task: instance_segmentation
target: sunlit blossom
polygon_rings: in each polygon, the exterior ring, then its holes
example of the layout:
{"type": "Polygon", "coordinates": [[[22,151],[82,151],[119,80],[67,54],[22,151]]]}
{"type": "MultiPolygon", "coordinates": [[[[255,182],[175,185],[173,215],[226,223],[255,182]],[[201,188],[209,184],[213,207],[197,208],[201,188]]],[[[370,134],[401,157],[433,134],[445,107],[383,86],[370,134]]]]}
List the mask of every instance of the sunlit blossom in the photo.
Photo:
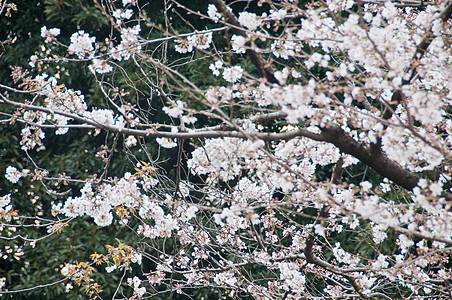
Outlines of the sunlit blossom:
{"type": "Polygon", "coordinates": [[[228,68],[224,68],[223,74],[223,78],[227,81],[231,83],[234,83],[238,81],[242,76],[244,71],[241,66],[233,66],[235,67],[228,68]]]}
{"type": "Polygon", "coordinates": [[[104,74],[112,71],[113,69],[111,65],[110,65],[104,60],[97,59],[93,59],[93,64],[89,66],[90,71],[94,73],[104,74]]]}
{"type": "Polygon", "coordinates": [[[221,14],[219,14],[214,4],[209,4],[208,7],[208,11],[207,11],[209,18],[210,18],[216,23],[218,22],[221,17],[221,14]]]}
{"type": "Polygon", "coordinates": [[[186,53],[192,52],[194,44],[188,39],[177,39],[176,42],[175,50],[178,52],[183,54],[186,53]]]}
{"type": "Polygon", "coordinates": [[[256,15],[256,14],[248,12],[240,12],[239,15],[238,22],[239,20],[240,24],[250,30],[254,30],[262,24],[261,18],[256,15]]]}
{"type": "Polygon", "coordinates": [[[47,43],[53,40],[56,36],[60,35],[60,31],[61,32],[59,28],[52,28],[48,30],[46,26],[43,26],[41,29],[41,37],[45,38],[45,42],[47,43]]]}
{"type": "Polygon", "coordinates": [[[242,36],[234,35],[233,35],[231,39],[232,43],[232,48],[236,53],[241,54],[245,53],[245,48],[246,38],[242,36]]]}
{"type": "Polygon", "coordinates": [[[90,35],[84,31],[82,30],[81,30],[76,33],[73,34],[70,39],[71,40],[71,44],[70,44],[68,49],[69,53],[71,53],[75,54],[80,58],[91,57],[94,55],[94,51],[93,44],[94,43],[96,38],[94,37],[90,37],[90,35]]]}
{"type": "Polygon", "coordinates": [[[10,166],[8,166],[6,170],[5,178],[8,180],[13,183],[17,183],[19,180],[23,175],[23,174],[14,167],[10,166]]]}

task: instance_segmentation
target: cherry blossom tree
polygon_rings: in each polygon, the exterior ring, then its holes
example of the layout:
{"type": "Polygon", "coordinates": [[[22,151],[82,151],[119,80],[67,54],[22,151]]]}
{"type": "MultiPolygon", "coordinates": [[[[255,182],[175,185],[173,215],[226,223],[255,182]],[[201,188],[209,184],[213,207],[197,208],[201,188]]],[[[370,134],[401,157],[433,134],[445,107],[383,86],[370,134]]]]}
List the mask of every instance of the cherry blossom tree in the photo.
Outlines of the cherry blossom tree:
{"type": "MultiPolygon", "coordinates": [[[[69,260],[60,268],[61,279],[48,285],[82,286],[91,298],[102,298],[102,286],[93,279],[95,272],[121,273],[113,298],[141,299],[145,297],[192,296],[195,290],[205,288],[224,298],[274,299],[327,298],[451,298],[451,249],[452,245],[451,142],[452,122],[449,116],[452,97],[452,2],[444,0],[420,1],[369,1],[335,0],[306,2],[258,0],[256,7],[227,5],[225,0],[213,0],[201,12],[177,1],[164,1],[165,24],[156,24],[147,14],[146,5],[137,0],[95,1],[112,30],[104,40],[81,28],[64,41],[60,28],[41,27],[41,48],[29,60],[29,68],[11,66],[14,87],[0,83],[0,104],[3,111],[2,128],[21,123],[20,147],[33,163],[27,168],[7,166],[5,179],[15,184],[28,178],[46,186],[52,204],[47,218],[24,214],[15,208],[14,190],[0,196],[1,237],[32,244],[45,243],[48,236],[61,234],[69,224],[86,219],[100,227],[121,226],[137,238],[129,245],[119,238],[100,253],[92,252],[90,261],[69,260]],[[63,168],[57,175],[35,162],[50,135],[60,138],[74,130],[105,137],[104,146],[96,155],[104,167],[86,178],[71,178],[63,168]],[[86,69],[97,85],[98,100],[87,104],[86,95],[70,86],[68,71],[46,72],[46,66],[53,63],[63,68],[71,63],[86,69]],[[111,172],[111,163],[119,155],[130,160],[130,170],[121,174],[111,172]],[[38,221],[47,227],[47,234],[31,239],[24,232],[38,221]],[[165,170],[160,166],[167,153],[176,153],[174,170],[165,170]],[[191,31],[180,33],[171,24],[176,18],[190,24],[191,31]],[[204,63],[205,78],[197,79],[191,71],[204,63]],[[204,21],[202,28],[189,23],[194,17],[204,21]],[[151,104],[154,97],[164,102],[157,110],[151,104]],[[65,187],[64,183],[80,184],[80,189],[65,187]],[[12,228],[20,234],[5,234],[12,228]]],[[[25,291],[9,288],[6,278],[0,278],[1,294],[14,295],[25,291]]],[[[21,257],[23,248],[0,250],[21,257]]]]}

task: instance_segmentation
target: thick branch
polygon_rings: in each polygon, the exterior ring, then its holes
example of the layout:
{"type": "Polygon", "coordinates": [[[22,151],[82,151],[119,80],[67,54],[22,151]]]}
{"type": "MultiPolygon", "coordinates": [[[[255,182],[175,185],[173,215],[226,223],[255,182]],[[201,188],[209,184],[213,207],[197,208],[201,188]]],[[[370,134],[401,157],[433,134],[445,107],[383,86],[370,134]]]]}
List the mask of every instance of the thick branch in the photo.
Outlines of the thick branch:
{"type": "Polygon", "coordinates": [[[408,190],[412,190],[417,185],[419,178],[418,176],[404,169],[387,157],[383,152],[371,148],[367,148],[360,144],[347,134],[339,127],[335,126],[322,128],[323,134],[327,141],[333,144],[341,150],[341,152],[349,154],[353,156],[376,171],[376,172],[408,190]]]}
{"type": "Polygon", "coordinates": [[[400,90],[395,90],[391,98],[391,100],[389,104],[388,102],[383,113],[383,119],[385,120],[389,120],[392,116],[396,109],[400,102],[401,104],[402,102],[405,97],[402,91],[400,90]]]}
{"type": "Polygon", "coordinates": [[[344,160],[342,156],[341,156],[334,166],[332,173],[331,182],[334,184],[340,184],[343,171],[343,166],[344,160]]]}

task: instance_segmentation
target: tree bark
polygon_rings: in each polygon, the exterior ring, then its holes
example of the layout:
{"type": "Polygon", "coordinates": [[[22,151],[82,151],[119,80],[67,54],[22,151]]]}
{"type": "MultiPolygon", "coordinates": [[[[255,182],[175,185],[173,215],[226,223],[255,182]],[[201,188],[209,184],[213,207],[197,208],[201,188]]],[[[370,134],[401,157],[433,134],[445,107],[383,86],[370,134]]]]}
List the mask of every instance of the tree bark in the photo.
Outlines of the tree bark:
{"type": "Polygon", "coordinates": [[[341,150],[341,152],[352,155],[356,158],[376,171],[376,172],[408,190],[412,190],[417,184],[420,178],[415,174],[407,170],[406,170],[396,163],[388,158],[379,148],[373,147],[366,147],[360,144],[347,134],[344,130],[337,126],[329,126],[321,129],[323,135],[327,141],[333,144],[341,150]]]}

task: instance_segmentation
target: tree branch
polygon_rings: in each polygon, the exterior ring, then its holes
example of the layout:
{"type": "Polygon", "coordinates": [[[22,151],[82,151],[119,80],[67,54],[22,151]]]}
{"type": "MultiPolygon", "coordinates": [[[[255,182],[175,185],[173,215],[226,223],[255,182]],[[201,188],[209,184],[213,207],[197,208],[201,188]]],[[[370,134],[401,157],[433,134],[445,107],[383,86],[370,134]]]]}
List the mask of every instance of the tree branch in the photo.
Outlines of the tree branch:
{"type": "Polygon", "coordinates": [[[376,172],[408,190],[412,190],[417,184],[419,177],[411,172],[404,169],[390,159],[382,152],[379,149],[367,148],[360,144],[347,134],[338,126],[332,126],[328,127],[321,128],[323,134],[327,141],[333,144],[340,149],[342,153],[350,154],[376,171],[376,172]]]}
{"type": "MultiPolygon", "coordinates": [[[[402,85],[406,85],[411,83],[412,79],[416,76],[416,70],[417,62],[423,57],[427,50],[429,46],[435,37],[433,34],[431,27],[426,33],[422,41],[417,47],[412,59],[412,62],[407,72],[407,73],[411,72],[411,77],[407,80],[403,79],[402,85]]],[[[440,18],[444,24],[451,16],[452,12],[452,2],[449,1],[449,3],[440,15],[440,18]]]]}
{"type": "Polygon", "coordinates": [[[34,111],[41,111],[51,115],[61,115],[84,124],[93,125],[89,128],[95,128],[128,135],[151,137],[158,137],[184,139],[215,138],[227,137],[240,138],[251,138],[260,139],[266,141],[289,140],[298,137],[306,137],[318,141],[326,141],[324,137],[320,134],[314,133],[308,130],[301,128],[292,131],[279,133],[261,132],[252,132],[226,131],[211,131],[202,129],[198,129],[186,132],[175,132],[157,131],[157,129],[152,129],[142,130],[103,124],[99,123],[94,120],[76,114],[53,110],[39,106],[12,101],[0,94],[1,98],[0,103],[2,103],[17,107],[34,111]]]}
{"type": "MultiPolygon", "coordinates": [[[[278,80],[275,78],[274,73],[270,65],[267,64],[259,53],[251,49],[247,49],[246,52],[252,63],[256,66],[259,71],[261,76],[271,83],[279,84],[278,80]]],[[[237,18],[227,7],[222,0],[209,0],[214,4],[217,9],[225,18],[227,23],[228,23],[234,26],[230,26],[233,32],[238,35],[245,37],[247,37],[247,32],[243,28],[239,22],[237,18]]]]}
{"type": "MultiPolygon", "coordinates": [[[[426,1],[415,1],[417,0],[409,1],[402,0],[400,1],[392,1],[396,7],[416,7],[421,8],[425,6],[426,5],[426,1]]],[[[376,4],[383,5],[389,0],[362,0],[361,3],[366,4],[376,4]]]]}
{"type": "MultiPolygon", "coordinates": [[[[165,132],[151,129],[143,130],[127,128],[122,128],[112,125],[101,124],[93,120],[75,114],[51,110],[43,107],[11,101],[0,95],[2,98],[1,102],[14,106],[35,111],[41,111],[50,114],[58,114],[75,120],[79,122],[91,125],[96,128],[129,135],[149,137],[159,137],[183,139],[216,138],[228,137],[239,138],[254,138],[269,141],[288,140],[299,137],[306,137],[316,141],[320,141],[332,143],[344,153],[349,154],[353,156],[372,168],[381,175],[388,178],[397,184],[411,191],[417,184],[420,177],[402,168],[394,162],[389,159],[379,150],[366,149],[343,131],[340,127],[334,126],[322,128],[322,133],[318,134],[302,128],[287,132],[275,133],[258,132],[244,133],[236,131],[207,131],[202,129],[186,132],[165,132]]],[[[283,113],[275,113],[274,117],[282,117],[283,113]]]]}
{"type": "MultiPolygon", "coordinates": [[[[402,79],[402,85],[409,85],[416,75],[417,71],[417,64],[422,58],[425,54],[429,46],[435,37],[433,34],[431,27],[426,33],[422,41],[417,45],[416,50],[412,58],[411,63],[409,67],[406,72],[411,74],[409,79],[402,79]]],[[[383,118],[386,120],[390,119],[399,104],[402,103],[405,97],[400,89],[395,90],[391,99],[391,103],[387,104],[385,109],[383,113],[383,118]]],[[[440,15],[440,18],[444,24],[451,16],[452,12],[452,2],[449,3],[440,15]]]]}
{"type": "MultiPolygon", "coordinates": [[[[352,286],[355,291],[359,294],[360,298],[364,299],[368,299],[368,297],[362,293],[361,289],[356,282],[355,278],[348,274],[345,274],[342,270],[327,262],[318,258],[313,252],[313,249],[315,237],[314,228],[312,228],[311,232],[306,240],[306,246],[304,250],[305,257],[307,262],[321,267],[324,269],[341,276],[348,280],[348,281],[352,286]]],[[[318,216],[320,218],[328,218],[328,213],[329,207],[323,206],[320,210],[318,216]]]]}

